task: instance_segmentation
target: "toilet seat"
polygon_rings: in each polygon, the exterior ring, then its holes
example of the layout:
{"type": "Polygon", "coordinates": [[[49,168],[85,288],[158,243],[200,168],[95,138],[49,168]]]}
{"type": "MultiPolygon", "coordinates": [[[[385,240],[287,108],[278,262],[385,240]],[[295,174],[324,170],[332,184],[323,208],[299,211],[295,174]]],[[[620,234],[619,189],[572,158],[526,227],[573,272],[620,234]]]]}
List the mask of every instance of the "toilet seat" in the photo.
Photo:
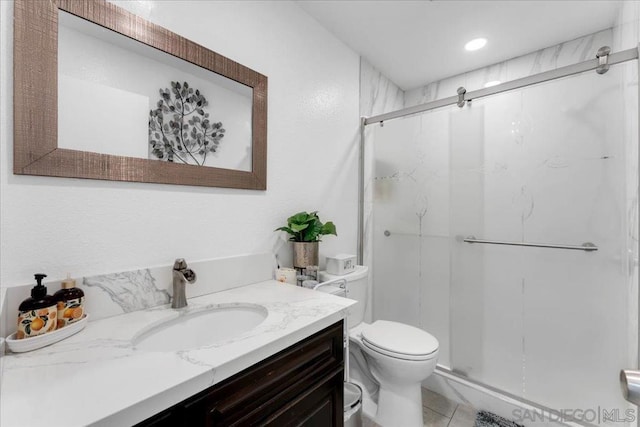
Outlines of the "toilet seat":
{"type": "Polygon", "coordinates": [[[371,350],[385,355],[391,357],[399,359],[420,361],[427,360],[437,357],[437,353],[439,346],[437,339],[428,333],[418,328],[397,322],[379,320],[364,328],[361,333],[362,339],[362,343],[371,350]]]}

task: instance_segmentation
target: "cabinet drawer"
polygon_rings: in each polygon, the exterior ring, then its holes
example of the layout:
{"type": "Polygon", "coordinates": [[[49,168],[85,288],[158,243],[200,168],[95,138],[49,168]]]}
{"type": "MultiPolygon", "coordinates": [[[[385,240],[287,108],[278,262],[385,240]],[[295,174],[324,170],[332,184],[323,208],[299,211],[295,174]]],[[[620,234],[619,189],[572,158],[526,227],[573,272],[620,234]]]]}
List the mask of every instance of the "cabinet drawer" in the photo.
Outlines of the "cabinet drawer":
{"type": "Polygon", "coordinates": [[[339,322],[250,368],[230,378],[184,403],[185,411],[188,419],[186,425],[199,426],[253,425],[258,424],[304,393],[309,387],[314,386],[338,373],[341,379],[343,370],[343,323],[339,322]]]}
{"type": "Polygon", "coordinates": [[[311,386],[301,394],[297,395],[277,412],[267,419],[263,424],[270,427],[291,426],[318,427],[338,427],[343,425],[343,371],[340,370],[311,386]]]}

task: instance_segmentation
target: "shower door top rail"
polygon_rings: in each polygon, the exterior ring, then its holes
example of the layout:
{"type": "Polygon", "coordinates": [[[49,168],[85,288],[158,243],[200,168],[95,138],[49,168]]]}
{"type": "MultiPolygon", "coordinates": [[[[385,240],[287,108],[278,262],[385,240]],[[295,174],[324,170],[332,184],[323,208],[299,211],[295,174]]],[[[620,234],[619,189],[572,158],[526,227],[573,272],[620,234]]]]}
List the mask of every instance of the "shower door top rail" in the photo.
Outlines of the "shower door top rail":
{"type": "MultiPolygon", "coordinates": [[[[540,83],[592,70],[596,70],[601,66],[599,58],[589,60],[532,75],[507,82],[494,86],[463,93],[461,98],[457,95],[405,108],[391,112],[363,118],[364,126],[389,120],[419,113],[450,105],[455,105],[461,100],[468,101],[540,83]]],[[[631,60],[638,59],[639,55],[638,48],[631,48],[620,52],[609,54],[607,58],[608,65],[612,65],[622,63],[631,60]]]]}
{"type": "Polygon", "coordinates": [[[477,243],[484,244],[503,245],[514,246],[535,247],[556,249],[579,250],[588,252],[597,251],[598,247],[594,244],[590,242],[586,242],[581,245],[563,245],[557,244],[535,243],[518,242],[502,241],[492,240],[476,239],[475,236],[469,236],[461,239],[464,242],[473,244],[477,243]]]}

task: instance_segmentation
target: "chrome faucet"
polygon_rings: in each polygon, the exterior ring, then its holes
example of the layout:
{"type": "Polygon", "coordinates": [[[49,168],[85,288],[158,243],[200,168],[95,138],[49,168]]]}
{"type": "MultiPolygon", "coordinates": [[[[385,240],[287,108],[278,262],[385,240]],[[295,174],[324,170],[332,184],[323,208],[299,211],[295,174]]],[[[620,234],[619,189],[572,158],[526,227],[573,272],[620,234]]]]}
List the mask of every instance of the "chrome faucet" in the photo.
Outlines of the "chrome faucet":
{"type": "Polygon", "coordinates": [[[185,290],[186,283],[194,283],[196,280],[196,273],[192,270],[188,268],[185,260],[181,258],[175,260],[173,268],[173,295],[171,307],[174,308],[182,308],[187,306],[185,290]]]}

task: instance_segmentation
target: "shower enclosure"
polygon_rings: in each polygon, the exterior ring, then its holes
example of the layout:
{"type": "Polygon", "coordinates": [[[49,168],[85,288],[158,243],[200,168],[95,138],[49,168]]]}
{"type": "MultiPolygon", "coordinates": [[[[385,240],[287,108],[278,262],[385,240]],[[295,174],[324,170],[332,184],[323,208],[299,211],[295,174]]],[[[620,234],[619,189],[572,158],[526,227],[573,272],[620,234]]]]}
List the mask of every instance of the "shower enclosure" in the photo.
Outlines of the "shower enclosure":
{"type": "MultiPolygon", "coordinates": [[[[638,367],[638,128],[637,49],[610,55],[611,68],[604,74],[597,73],[595,60],[412,108],[363,120],[363,166],[361,188],[361,254],[370,259],[373,273],[373,318],[399,321],[425,329],[440,341],[439,369],[528,403],[552,410],[622,410],[630,408],[621,395],[618,377],[620,369],[638,367]]],[[[628,419],[577,419],[586,423],[632,422],[628,419]]]]}

